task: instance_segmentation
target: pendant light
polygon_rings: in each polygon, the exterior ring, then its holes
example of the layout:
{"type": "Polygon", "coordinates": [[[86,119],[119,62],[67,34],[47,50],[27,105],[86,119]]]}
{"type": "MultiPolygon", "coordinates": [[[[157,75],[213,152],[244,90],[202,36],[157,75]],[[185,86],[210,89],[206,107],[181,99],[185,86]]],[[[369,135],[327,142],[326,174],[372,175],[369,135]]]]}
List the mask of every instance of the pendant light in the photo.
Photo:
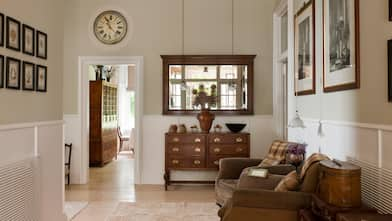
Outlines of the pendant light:
{"type": "MultiPolygon", "coordinates": [[[[295,97],[296,105],[296,113],[295,117],[291,120],[288,126],[288,127],[295,128],[306,128],[306,127],[303,120],[302,119],[299,113],[298,108],[298,94],[295,88],[295,95],[296,99],[295,97]]],[[[296,81],[296,78],[295,79],[296,81]]]]}

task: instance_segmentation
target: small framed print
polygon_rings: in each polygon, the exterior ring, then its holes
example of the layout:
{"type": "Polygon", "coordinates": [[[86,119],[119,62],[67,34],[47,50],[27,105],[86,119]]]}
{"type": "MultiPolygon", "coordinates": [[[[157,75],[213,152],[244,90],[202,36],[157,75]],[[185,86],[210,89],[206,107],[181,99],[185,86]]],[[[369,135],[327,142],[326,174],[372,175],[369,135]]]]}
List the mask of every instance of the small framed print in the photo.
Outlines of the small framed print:
{"type": "Polygon", "coordinates": [[[22,80],[22,86],[23,90],[28,90],[33,91],[35,88],[35,65],[32,63],[24,61],[23,64],[22,71],[23,69],[22,80]]]}
{"type": "Polygon", "coordinates": [[[0,88],[3,88],[4,86],[4,56],[0,55],[0,88]]]}
{"type": "Polygon", "coordinates": [[[36,91],[42,92],[46,92],[47,90],[47,68],[46,66],[38,65],[36,67],[36,91]]]}
{"type": "Polygon", "coordinates": [[[7,56],[6,65],[6,87],[10,89],[20,89],[20,64],[21,64],[20,60],[14,58],[8,57],[7,56]]]}
{"type": "Polygon", "coordinates": [[[35,29],[27,25],[23,24],[22,29],[23,36],[22,45],[22,49],[23,53],[33,56],[35,55],[35,29]]]}
{"type": "Polygon", "coordinates": [[[295,26],[295,45],[294,49],[295,55],[295,95],[306,95],[315,94],[316,89],[315,86],[315,32],[314,34],[315,26],[315,7],[314,0],[311,0],[303,6],[298,12],[295,16],[294,22],[295,26]]]}
{"type": "Polygon", "coordinates": [[[47,34],[40,31],[37,31],[36,42],[36,56],[43,59],[47,59],[47,34]]]}
{"type": "Polygon", "coordinates": [[[21,38],[20,33],[20,22],[10,17],[7,17],[6,22],[6,46],[9,50],[10,49],[17,51],[20,51],[20,42],[21,38]]]}
{"type": "Polygon", "coordinates": [[[4,45],[4,14],[0,13],[0,46],[3,47],[4,45]]]}

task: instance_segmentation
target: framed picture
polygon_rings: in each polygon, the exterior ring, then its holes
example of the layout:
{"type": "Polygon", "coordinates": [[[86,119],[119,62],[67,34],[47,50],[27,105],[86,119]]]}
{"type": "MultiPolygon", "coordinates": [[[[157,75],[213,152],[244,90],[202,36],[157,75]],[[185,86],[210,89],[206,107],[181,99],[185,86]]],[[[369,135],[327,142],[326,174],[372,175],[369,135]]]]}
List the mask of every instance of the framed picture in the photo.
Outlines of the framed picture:
{"type": "Polygon", "coordinates": [[[4,14],[0,13],[0,46],[3,47],[4,45],[4,14]]]}
{"type": "Polygon", "coordinates": [[[36,67],[36,76],[37,74],[36,81],[36,91],[45,92],[47,91],[47,68],[46,66],[38,65],[36,67]]]}
{"type": "Polygon", "coordinates": [[[23,53],[34,56],[35,52],[35,29],[27,25],[23,24],[22,28],[23,38],[22,45],[22,49],[23,53]]]}
{"type": "Polygon", "coordinates": [[[36,42],[36,56],[43,59],[47,59],[47,34],[44,33],[40,31],[37,31],[36,42]]]}
{"type": "Polygon", "coordinates": [[[7,56],[6,65],[6,87],[10,89],[20,89],[20,64],[21,64],[20,60],[14,58],[8,57],[7,56]]]}
{"type": "Polygon", "coordinates": [[[388,4],[389,12],[389,21],[392,21],[392,0],[389,0],[389,4],[388,2],[389,6],[388,4]]]}
{"type": "Polygon", "coordinates": [[[390,40],[388,40],[388,101],[391,102],[392,102],[392,39],[390,40]]]}
{"type": "Polygon", "coordinates": [[[301,8],[295,16],[295,22],[294,20],[295,28],[295,84],[295,95],[304,95],[315,94],[315,32],[314,34],[315,26],[315,7],[314,0],[310,0],[309,2],[305,4],[303,8],[301,8]]]}
{"type": "Polygon", "coordinates": [[[32,63],[24,61],[23,64],[22,71],[23,69],[22,80],[22,86],[23,90],[31,90],[31,91],[35,89],[35,65],[32,63]]]}
{"type": "Polygon", "coordinates": [[[10,49],[17,51],[20,51],[20,43],[21,39],[20,32],[20,22],[10,17],[7,17],[6,22],[6,46],[9,50],[10,49]]]}
{"type": "Polygon", "coordinates": [[[0,88],[3,88],[4,86],[4,56],[0,55],[0,88]]]}
{"type": "Polygon", "coordinates": [[[360,87],[360,78],[359,27],[359,0],[323,0],[324,46],[324,59],[323,84],[324,92],[331,92],[345,90],[355,89],[360,87]]]}

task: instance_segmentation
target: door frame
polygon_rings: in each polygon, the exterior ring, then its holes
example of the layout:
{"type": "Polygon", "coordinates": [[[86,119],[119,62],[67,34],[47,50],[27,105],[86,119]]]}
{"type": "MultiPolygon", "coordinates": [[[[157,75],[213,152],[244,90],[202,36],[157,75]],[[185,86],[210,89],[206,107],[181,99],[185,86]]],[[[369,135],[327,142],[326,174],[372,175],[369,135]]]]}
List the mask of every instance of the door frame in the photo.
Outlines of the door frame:
{"type": "Polygon", "coordinates": [[[142,158],[142,129],[143,107],[143,78],[144,60],[142,56],[79,56],[79,75],[78,108],[79,113],[81,113],[81,126],[82,130],[81,135],[81,150],[82,148],[81,155],[82,162],[81,181],[83,183],[88,183],[89,175],[89,85],[88,66],[96,64],[117,65],[125,65],[134,64],[136,67],[135,101],[135,131],[134,164],[134,184],[141,184],[142,158]]]}

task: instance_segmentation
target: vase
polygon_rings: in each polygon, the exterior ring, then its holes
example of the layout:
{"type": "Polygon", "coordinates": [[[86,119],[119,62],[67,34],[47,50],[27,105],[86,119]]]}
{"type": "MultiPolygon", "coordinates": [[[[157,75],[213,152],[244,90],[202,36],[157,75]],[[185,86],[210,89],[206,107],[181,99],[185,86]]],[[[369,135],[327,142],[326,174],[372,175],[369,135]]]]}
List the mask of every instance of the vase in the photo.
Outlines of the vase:
{"type": "Polygon", "coordinates": [[[187,133],[187,130],[185,124],[180,124],[178,128],[178,133],[187,133]]]}
{"type": "Polygon", "coordinates": [[[210,129],[211,129],[212,123],[216,116],[207,109],[202,109],[200,113],[197,115],[197,119],[199,120],[201,131],[204,133],[209,133],[210,129]]]}

